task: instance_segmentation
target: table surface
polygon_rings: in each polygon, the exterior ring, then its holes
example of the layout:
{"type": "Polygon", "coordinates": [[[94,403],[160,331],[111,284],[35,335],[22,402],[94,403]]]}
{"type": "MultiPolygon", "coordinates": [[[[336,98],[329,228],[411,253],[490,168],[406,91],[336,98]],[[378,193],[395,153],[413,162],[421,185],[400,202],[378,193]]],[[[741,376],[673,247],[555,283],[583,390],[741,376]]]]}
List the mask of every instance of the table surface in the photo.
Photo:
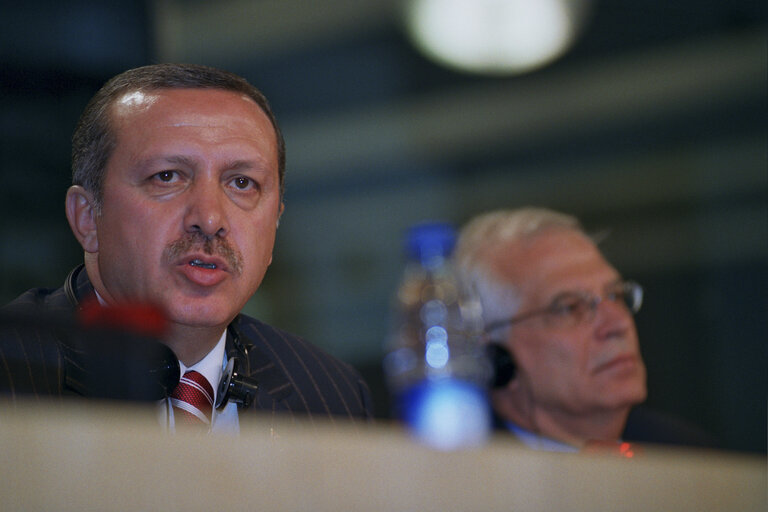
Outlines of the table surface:
{"type": "Polygon", "coordinates": [[[100,406],[0,403],[0,507],[3,511],[68,510],[130,511],[159,510],[412,511],[549,511],[658,510],[683,511],[766,510],[766,461],[765,456],[646,446],[631,459],[603,454],[569,454],[534,452],[507,438],[493,438],[482,448],[452,452],[439,452],[417,444],[395,424],[376,424],[366,427],[312,423],[288,424],[272,419],[242,421],[240,436],[221,436],[163,433],[148,410],[104,404],[100,406]]]}

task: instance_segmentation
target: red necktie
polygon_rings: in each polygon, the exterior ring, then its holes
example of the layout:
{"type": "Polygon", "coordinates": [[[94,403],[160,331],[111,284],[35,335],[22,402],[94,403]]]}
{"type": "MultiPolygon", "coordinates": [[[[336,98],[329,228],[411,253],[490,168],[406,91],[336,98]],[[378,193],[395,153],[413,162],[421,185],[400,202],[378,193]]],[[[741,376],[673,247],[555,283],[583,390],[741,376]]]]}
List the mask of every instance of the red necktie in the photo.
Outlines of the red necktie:
{"type": "Polygon", "coordinates": [[[193,426],[206,430],[210,427],[214,392],[211,385],[203,375],[192,370],[185,373],[170,396],[174,412],[174,422],[176,426],[193,426]]]}

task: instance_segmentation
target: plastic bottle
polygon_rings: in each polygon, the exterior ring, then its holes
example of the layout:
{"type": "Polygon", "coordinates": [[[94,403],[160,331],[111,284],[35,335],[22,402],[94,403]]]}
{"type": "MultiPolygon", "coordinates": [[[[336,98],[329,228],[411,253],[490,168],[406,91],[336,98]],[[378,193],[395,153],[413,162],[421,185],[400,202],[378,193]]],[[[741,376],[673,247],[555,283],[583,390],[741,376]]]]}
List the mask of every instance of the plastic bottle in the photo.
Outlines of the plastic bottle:
{"type": "Polygon", "coordinates": [[[477,446],[485,443],[490,431],[490,409],[487,394],[490,367],[479,342],[482,324],[479,302],[460,286],[452,270],[450,256],[456,237],[454,229],[446,223],[424,223],[412,227],[408,233],[406,243],[407,264],[394,301],[391,330],[384,362],[384,368],[396,416],[402,420],[419,442],[441,450],[452,450],[477,446]]]}

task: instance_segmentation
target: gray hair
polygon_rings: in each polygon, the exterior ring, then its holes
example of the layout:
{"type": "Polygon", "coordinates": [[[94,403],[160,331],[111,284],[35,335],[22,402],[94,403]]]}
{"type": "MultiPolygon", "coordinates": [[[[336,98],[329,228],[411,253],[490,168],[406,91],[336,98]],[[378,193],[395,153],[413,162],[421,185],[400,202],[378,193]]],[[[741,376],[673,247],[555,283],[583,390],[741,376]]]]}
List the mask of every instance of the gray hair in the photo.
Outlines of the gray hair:
{"type": "MultiPolygon", "coordinates": [[[[504,279],[493,266],[489,256],[503,244],[532,238],[547,230],[556,229],[576,230],[583,233],[583,229],[576,217],[544,208],[526,207],[512,210],[497,210],[485,213],[471,219],[460,231],[453,257],[458,276],[462,283],[478,296],[482,307],[484,324],[487,325],[513,316],[519,308],[522,299],[515,284],[504,279]]],[[[506,339],[507,329],[498,333],[506,339]]]]}

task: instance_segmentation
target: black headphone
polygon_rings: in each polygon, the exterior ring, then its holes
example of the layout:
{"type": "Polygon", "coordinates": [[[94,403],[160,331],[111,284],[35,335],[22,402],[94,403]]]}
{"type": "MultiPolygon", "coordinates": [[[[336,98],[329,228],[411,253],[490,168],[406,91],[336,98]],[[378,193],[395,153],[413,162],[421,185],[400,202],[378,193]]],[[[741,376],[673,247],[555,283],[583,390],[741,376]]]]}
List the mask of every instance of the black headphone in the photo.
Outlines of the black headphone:
{"type": "Polygon", "coordinates": [[[233,356],[228,362],[218,386],[216,402],[215,406],[217,410],[223,409],[226,405],[228,401],[232,401],[242,408],[246,408],[250,406],[256,395],[258,388],[258,383],[255,379],[242,375],[238,373],[239,360],[233,356]]]}
{"type": "Polygon", "coordinates": [[[511,353],[499,343],[495,342],[491,342],[486,345],[486,353],[492,365],[493,371],[492,388],[500,388],[505,386],[516,376],[516,365],[513,357],[511,353]]]}

